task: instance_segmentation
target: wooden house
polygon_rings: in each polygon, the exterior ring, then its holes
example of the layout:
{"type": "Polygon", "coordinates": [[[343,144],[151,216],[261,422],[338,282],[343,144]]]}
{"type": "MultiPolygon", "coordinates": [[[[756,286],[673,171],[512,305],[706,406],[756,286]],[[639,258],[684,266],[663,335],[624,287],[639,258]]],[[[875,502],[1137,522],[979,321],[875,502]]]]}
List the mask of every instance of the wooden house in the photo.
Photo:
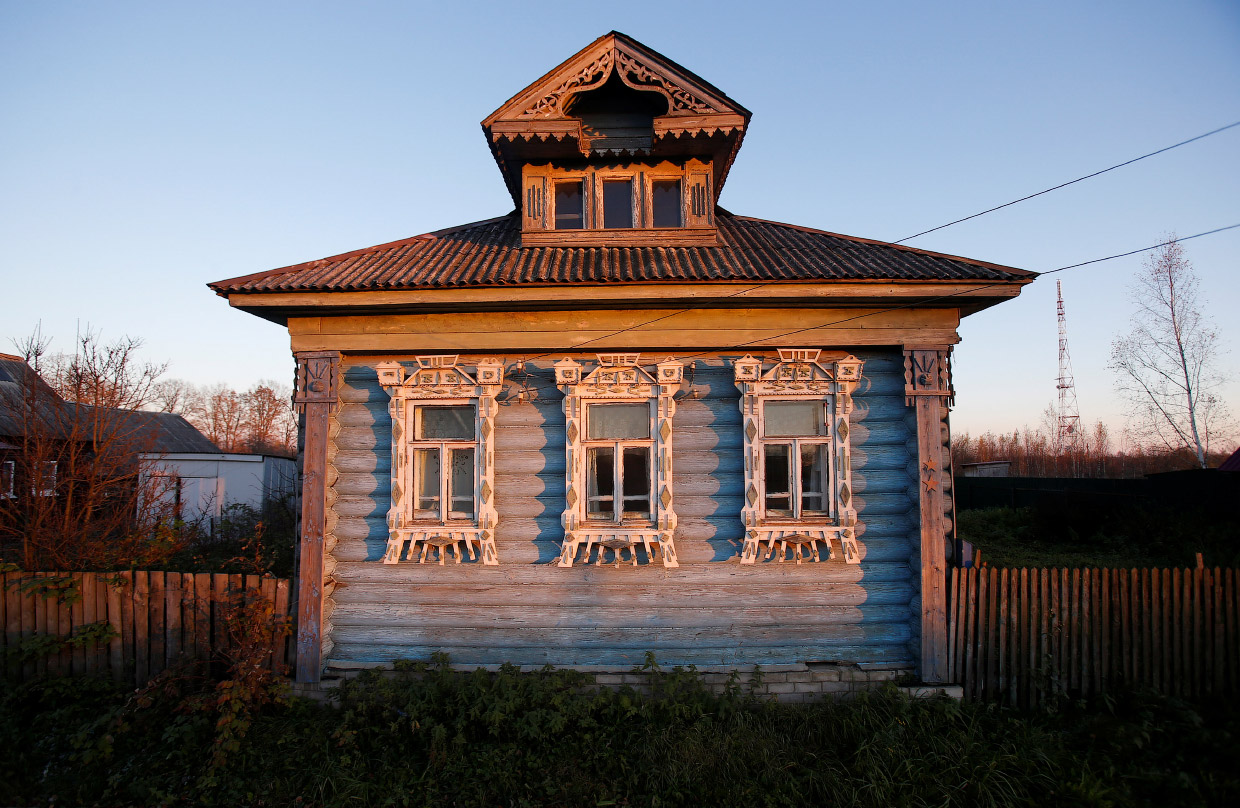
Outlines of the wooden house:
{"type": "Polygon", "coordinates": [[[315,683],[326,672],[445,652],[461,665],[556,665],[625,672],[651,652],[662,664],[779,669],[837,664],[853,671],[916,671],[925,681],[942,681],[945,661],[945,553],[953,533],[947,419],[952,394],[949,358],[961,317],[1017,295],[1034,274],[1019,269],[728,213],[716,204],[750,120],[750,112],[699,76],[615,31],[599,38],[514,96],[482,122],[483,134],[516,206],[508,215],[209,285],[235,307],[288,327],[297,367],[296,400],[304,412],[304,488],[298,600],[298,680],[315,683]]]}

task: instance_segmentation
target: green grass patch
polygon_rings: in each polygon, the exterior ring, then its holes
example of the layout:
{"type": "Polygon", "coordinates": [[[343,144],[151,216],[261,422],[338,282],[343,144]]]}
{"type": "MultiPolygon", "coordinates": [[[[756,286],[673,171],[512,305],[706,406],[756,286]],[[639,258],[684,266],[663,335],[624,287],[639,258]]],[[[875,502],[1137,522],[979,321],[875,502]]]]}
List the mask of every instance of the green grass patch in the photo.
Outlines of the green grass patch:
{"type": "Polygon", "coordinates": [[[1142,696],[1065,705],[1056,713],[1023,714],[994,706],[904,698],[893,688],[844,702],[788,707],[750,697],[741,687],[713,696],[692,671],[655,672],[653,694],[598,689],[586,675],[570,671],[456,673],[440,660],[436,665],[401,663],[393,673],[368,673],[339,688],[337,709],[295,699],[257,704],[243,733],[220,730],[228,711],[203,695],[220,692],[219,685],[176,674],[137,694],[94,680],[47,679],[6,689],[0,707],[0,803],[379,806],[788,806],[1229,805],[1240,801],[1240,783],[1234,768],[1237,722],[1233,705],[1215,705],[1207,712],[1170,699],[1142,696]]]}

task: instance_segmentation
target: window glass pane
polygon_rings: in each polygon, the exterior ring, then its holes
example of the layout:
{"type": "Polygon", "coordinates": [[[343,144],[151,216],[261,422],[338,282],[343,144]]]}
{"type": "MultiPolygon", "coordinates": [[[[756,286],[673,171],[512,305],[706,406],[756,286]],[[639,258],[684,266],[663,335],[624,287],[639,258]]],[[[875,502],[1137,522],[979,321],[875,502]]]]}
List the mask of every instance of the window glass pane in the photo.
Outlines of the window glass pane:
{"type": "Polygon", "coordinates": [[[826,462],[828,463],[827,446],[823,444],[802,444],[800,448],[800,459],[801,515],[821,515],[826,513],[826,486],[828,479],[826,462]]]}
{"type": "Polygon", "coordinates": [[[417,449],[414,453],[414,462],[415,516],[426,518],[439,518],[440,472],[440,453],[438,449],[417,449]]]}
{"type": "Polygon", "coordinates": [[[587,419],[588,429],[587,438],[619,440],[646,439],[651,438],[650,409],[649,403],[602,404],[589,405],[587,419]]]}
{"type": "Polygon", "coordinates": [[[588,449],[587,458],[587,515],[614,518],[614,447],[593,447],[588,449]]]}
{"type": "Polygon", "coordinates": [[[778,437],[796,436],[817,436],[825,434],[823,427],[823,412],[824,406],[821,400],[811,401],[769,401],[764,404],[764,435],[778,437]]]}
{"type": "Polygon", "coordinates": [[[461,405],[459,406],[424,406],[418,408],[418,439],[431,440],[473,440],[475,435],[474,428],[474,405],[461,405]]]}
{"type": "Polygon", "coordinates": [[[0,497],[12,497],[14,494],[15,461],[4,461],[0,466],[0,497]]]}
{"type": "Polygon", "coordinates": [[[764,448],[764,485],[765,507],[767,515],[792,516],[790,487],[791,467],[791,446],[786,444],[767,444],[764,448]]]}
{"type": "Polygon", "coordinates": [[[623,515],[627,518],[650,519],[650,447],[624,447],[622,457],[622,479],[623,515]]]}
{"type": "Polygon", "coordinates": [[[682,227],[680,180],[661,180],[652,182],[651,187],[651,195],[653,222],[653,227],[682,227]]]}
{"type": "Polygon", "coordinates": [[[619,181],[607,181],[603,182],[604,208],[604,228],[633,228],[632,203],[632,180],[621,180],[619,181]]]}
{"type": "Polygon", "coordinates": [[[449,489],[451,518],[460,519],[468,519],[474,517],[474,467],[475,449],[454,449],[449,451],[450,461],[450,472],[449,489]]]}
{"type": "Polygon", "coordinates": [[[584,199],[582,191],[583,182],[578,180],[569,182],[555,182],[555,222],[554,229],[582,229],[584,225],[584,199]]]}

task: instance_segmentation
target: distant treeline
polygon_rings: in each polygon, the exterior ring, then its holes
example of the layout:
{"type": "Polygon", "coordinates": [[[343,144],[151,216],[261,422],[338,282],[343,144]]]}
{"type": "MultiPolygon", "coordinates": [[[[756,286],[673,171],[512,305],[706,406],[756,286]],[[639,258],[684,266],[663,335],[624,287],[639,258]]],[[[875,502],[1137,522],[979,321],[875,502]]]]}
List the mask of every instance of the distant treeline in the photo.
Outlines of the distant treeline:
{"type": "MultiPolygon", "coordinates": [[[[1054,438],[1053,428],[1025,428],[1006,433],[987,432],[975,437],[965,432],[954,434],[952,438],[952,460],[958,475],[962,464],[995,461],[1010,462],[1010,476],[1039,477],[1136,478],[1155,473],[1197,468],[1196,456],[1190,451],[1135,445],[1117,449],[1113,447],[1109,431],[1105,425],[1098,421],[1093,427],[1082,431],[1075,446],[1061,452],[1054,438]]],[[[1215,468],[1227,458],[1235,446],[1229,446],[1227,451],[1207,451],[1208,467],[1215,468]]]]}

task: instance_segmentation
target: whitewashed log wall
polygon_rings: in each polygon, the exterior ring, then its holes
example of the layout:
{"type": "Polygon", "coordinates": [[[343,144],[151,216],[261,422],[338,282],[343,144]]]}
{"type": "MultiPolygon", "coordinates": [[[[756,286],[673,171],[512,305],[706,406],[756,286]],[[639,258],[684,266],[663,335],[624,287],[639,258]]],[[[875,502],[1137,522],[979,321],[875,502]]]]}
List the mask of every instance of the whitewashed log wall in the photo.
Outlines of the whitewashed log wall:
{"type": "Polygon", "coordinates": [[[852,420],[854,498],[859,514],[860,566],[834,562],[740,565],[742,486],[740,417],[730,363],[717,358],[687,360],[702,398],[680,400],[674,420],[678,569],[650,566],[558,566],[564,488],[564,420],[549,358],[529,364],[537,399],[500,407],[495,444],[499,566],[381,563],[386,542],[391,431],[385,395],[372,368],[345,357],[343,382],[329,456],[330,509],[324,614],[326,667],[389,663],[400,658],[424,659],[439,650],[461,664],[600,665],[626,668],[641,663],[649,650],[664,664],[769,665],[819,661],[911,666],[916,627],[917,535],[916,440],[913,410],[905,407],[901,353],[855,351],[865,363],[852,420]]]}

